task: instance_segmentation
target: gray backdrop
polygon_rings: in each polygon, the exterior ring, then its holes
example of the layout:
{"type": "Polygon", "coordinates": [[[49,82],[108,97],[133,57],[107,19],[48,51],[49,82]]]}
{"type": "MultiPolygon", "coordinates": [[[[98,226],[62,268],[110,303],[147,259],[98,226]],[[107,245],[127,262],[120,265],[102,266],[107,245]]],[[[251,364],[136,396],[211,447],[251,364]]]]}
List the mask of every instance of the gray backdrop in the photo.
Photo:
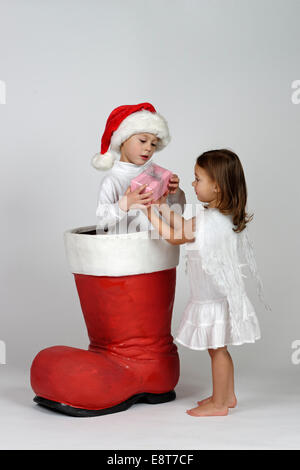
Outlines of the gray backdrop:
{"type": "MultiPolygon", "coordinates": [[[[256,308],[263,337],[258,343],[231,348],[236,367],[243,373],[257,368],[274,373],[274,377],[283,372],[292,378],[299,377],[300,366],[292,363],[292,342],[300,338],[299,301],[299,224],[298,201],[300,96],[291,86],[300,77],[299,63],[300,47],[300,2],[296,0],[162,0],[15,1],[0,1],[1,26],[0,35],[0,80],[6,84],[6,104],[0,104],[1,160],[1,306],[0,339],[6,343],[8,361],[0,369],[12,367],[28,370],[36,353],[47,346],[61,344],[85,348],[88,341],[73,277],[68,268],[64,252],[63,233],[66,229],[96,224],[95,212],[98,187],[103,174],[91,168],[90,159],[100,148],[100,141],[108,114],[118,105],[149,101],[167,118],[172,136],[172,143],[153,160],[178,174],[188,202],[196,202],[192,186],[194,161],[201,152],[214,148],[227,147],[237,152],[243,164],[249,192],[248,208],[256,214],[250,228],[267,299],[273,308],[272,312],[265,311],[256,296],[253,284],[249,281],[249,295],[256,308]]],[[[207,353],[179,347],[183,378],[196,377],[210,365],[207,353]]],[[[179,267],[172,329],[174,333],[188,298],[188,285],[182,262],[179,267]]]]}

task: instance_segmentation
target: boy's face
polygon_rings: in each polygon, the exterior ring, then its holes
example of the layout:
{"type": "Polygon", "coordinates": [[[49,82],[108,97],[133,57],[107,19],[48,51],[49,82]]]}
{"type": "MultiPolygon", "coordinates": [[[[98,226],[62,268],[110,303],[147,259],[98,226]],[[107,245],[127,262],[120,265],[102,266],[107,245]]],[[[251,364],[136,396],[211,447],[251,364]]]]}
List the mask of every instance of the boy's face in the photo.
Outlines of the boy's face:
{"type": "Polygon", "coordinates": [[[140,134],[134,134],[124,142],[121,146],[121,154],[120,161],[132,163],[138,165],[143,165],[146,161],[150,160],[157,147],[158,139],[155,135],[148,133],[142,133],[140,134]]]}
{"type": "Polygon", "coordinates": [[[218,186],[209,176],[205,170],[196,164],[194,170],[195,178],[192,184],[194,188],[196,194],[199,201],[204,202],[209,202],[212,207],[217,200],[218,192],[218,186]]]}

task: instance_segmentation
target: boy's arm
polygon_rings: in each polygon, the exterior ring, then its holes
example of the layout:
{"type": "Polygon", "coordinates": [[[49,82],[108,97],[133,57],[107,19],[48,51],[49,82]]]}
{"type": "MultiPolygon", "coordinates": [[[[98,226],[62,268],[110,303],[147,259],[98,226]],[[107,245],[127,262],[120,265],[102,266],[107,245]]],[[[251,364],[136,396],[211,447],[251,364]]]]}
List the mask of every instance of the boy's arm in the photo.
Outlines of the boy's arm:
{"type": "Polygon", "coordinates": [[[194,239],[195,221],[195,217],[188,220],[185,219],[180,216],[178,216],[181,220],[179,225],[179,219],[177,219],[177,224],[176,228],[171,226],[160,218],[158,216],[155,212],[153,206],[149,206],[147,210],[146,214],[149,220],[152,224],[158,231],[163,238],[167,241],[173,245],[178,245],[193,242],[195,238],[194,239]]]}
{"type": "Polygon", "coordinates": [[[185,209],[186,199],[184,191],[179,187],[178,186],[176,193],[174,194],[169,193],[167,198],[167,202],[170,207],[174,204],[179,206],[175,207],[177,206],[174,207],[174,211],[179,214],[183,214],[185,209]]]}
{"type": "Polygon", "coordinates": [[[119,205],[119,200],[116,200],[116,194],[115,189],[112,182],[109,178],[104,178],[101,182],[99,190],[98,199],[98,204],[96,212],[97,222],[97,228],[103,229],[109,226],[113,226],[123,218],[127,213],[127,212],[121,209],[119,205]]]}

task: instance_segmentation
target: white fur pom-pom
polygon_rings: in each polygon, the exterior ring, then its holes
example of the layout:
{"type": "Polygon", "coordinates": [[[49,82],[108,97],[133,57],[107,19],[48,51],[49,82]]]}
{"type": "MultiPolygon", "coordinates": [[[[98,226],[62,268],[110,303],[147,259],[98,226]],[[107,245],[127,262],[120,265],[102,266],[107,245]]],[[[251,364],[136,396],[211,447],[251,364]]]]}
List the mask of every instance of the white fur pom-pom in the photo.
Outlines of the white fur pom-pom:
{"type": "Polygon", "coordinates": [[[94,155],[91,161],[92,166],[98,170],[109,170],[113,165],[116,158],[116,157],[113,153],[108,151],[104,154],[102,154],[98,153],[94,155]]]}

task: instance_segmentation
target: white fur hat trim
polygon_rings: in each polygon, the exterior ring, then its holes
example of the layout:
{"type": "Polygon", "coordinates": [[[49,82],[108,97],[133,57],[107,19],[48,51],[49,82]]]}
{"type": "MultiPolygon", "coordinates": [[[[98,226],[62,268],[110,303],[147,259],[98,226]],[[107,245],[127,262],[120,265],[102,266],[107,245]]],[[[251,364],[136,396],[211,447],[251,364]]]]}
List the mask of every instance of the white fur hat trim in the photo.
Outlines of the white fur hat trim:
{"type": "Polygon", "coordinates": [[[109,151],[104,154],[103,155],[99,153],[95,154],[92,158],[91,162],[92,166],[98,170],[109,170],[113,166],[115,159],[116,161],[116,156],[111,152],[109,151]]]}
{"type": "Polygon", "coordinates": [[[134,134],[145,133],[150,133],[156,135],[159,140],[157,146],[156,151],[162,150],[171,140],[167,122],[164,117],[157,113],[146,110],[142,110],[131,114],[125,118],[111,137],[111,149],[116,152],[120,153],[120,148],[121,144],[134,134]]]}

